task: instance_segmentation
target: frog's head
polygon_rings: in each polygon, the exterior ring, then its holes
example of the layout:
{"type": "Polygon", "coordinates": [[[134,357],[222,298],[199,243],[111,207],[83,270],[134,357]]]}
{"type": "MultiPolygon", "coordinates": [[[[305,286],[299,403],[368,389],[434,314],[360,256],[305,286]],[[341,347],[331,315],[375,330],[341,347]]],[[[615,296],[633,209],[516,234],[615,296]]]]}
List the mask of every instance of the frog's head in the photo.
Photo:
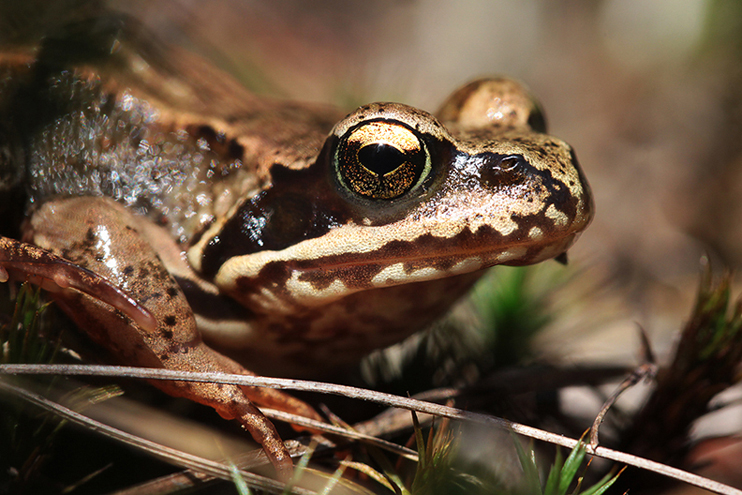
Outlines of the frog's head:
{"type": "Polygon", "coordinates": [[[399,103],[377,103],[363,106],[340,121],[333,129],[315,163],[301,171],[274,166],[271,188],[244,203],[205,245],[202,260],[193,260],[203,273],[213,276],[217,284],[247,305],[257,297],[262,305],[281,307],[287,300],[305,307],[319,306],[359,291],[432,280],[475,271],[498,264],[527,265],[563,255],[589,223],[594,212],[590,190],[569,144],[545,134],[544,121],[538,106],[522,86],[506,79],[491,79],[474,82],[452,95],[435,116],[399,103]]]}

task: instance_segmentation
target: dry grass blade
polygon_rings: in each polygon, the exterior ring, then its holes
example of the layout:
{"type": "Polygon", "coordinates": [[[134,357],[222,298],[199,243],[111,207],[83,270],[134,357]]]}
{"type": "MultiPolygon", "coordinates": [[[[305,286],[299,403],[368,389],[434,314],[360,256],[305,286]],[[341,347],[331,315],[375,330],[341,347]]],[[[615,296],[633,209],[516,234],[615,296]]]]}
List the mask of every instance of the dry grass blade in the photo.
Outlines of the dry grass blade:
{"type": "Polygon", "coordinates": [[[360,441],[375,446],[416,462],[418,459],[418,455],[415,451],[377,437],[355,431],[351,428],[347,428],[335,426],[320,422],[301,416],[267,408],[261,408],[262,412],[271,419],[277,419],[288,423],[306,427],[315,430],[335,435],[348,439],[360,441]]]}
{"type": "Polygon", "coordinates": [[[621,382],[617,388],[603,404],[592,425],[590,431],[590,446],[595,449],[599,444],[599,429],[605,417],[609,410],[618,399],[622,393],[629,389],[643,380],[651,380],[657,375],[657,365],[653,362],[647,362],[638,367],[626,378],[621,382]]]}
{"type": "MultiPolygon", "coordinates": [[[[207,473],[213,477],[230,480],[232,479],[232,470],[229,465],[220,463],[182,452],[132,435],[94,420],[32,392],[0,380],[0,391],[19,397],[44,409],[53,412],[69,421],[91,429],[128,444],[149,452],[174,464],[200,472],[207,473]]],[[[273,493],[284,493],[284,485],[276,481],[243,470],[239,472],[252,485],[273,493]]],[[[295,487],[291,493],[306,495],[311,495],[315,492],[295,487]]]]}
{"type": "MultiPolygon", "coordinates": [[[[287,390],[296,390],[339,395],[347,397],[370,401],[389,406],[487,425],[506,429],[525,436],[571,449],[578,444],[578,440],[492,416],[469,412],[454,408],[408,398],[347,386],[318,382],[289,379],[282,379],[213,373],[191,373],[175,372],[167,370],[112,366],[66,365],[0,365],[0,373],[17,374],[60,374],[86,376],[122,376],[152,379],[222,383],[229,383],[241,385],[270,387],[287,390]]],[[[729,495],[742,495],[742,491],[721,483],[657,462],[622,452],[603,447],[587,448],[589,454],[647,470],[697,486],[718,494],[729,495]]]]}

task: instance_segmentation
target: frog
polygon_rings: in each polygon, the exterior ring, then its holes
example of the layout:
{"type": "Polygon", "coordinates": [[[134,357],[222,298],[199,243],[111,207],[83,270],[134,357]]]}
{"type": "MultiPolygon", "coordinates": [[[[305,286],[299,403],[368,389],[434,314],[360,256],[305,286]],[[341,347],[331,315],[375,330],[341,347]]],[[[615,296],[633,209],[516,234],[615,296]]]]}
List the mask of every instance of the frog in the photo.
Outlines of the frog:
{"type": "MultiPolygon", "coordinates": [[[[347,113],[330,106],[257,96],[220,69],[184,48],[166,45],[130,19],[115,17],[76,20],[30,49],[0,54],[0,192],[0,212],[5,219],[19,219],[0,236],[0,280],[28,280],[43,287],[78,327],[120,364],[186,371],[287,375],[344,369],[372,351],[399,342],[440,318],[492,265],[528,265],[551,259],[566,260],[566,253],[593,219],[594,207],[591,190],[570,144],[548,134],[541,106],[522,83],[505,77],[480,78],[462,87],[446,99],[435,114],[398,102],[369,103],[347,113]]],[[[312,407],[290,395],[270,389],[208,383],[152,381],[165,392],[213,407],[223,418],[237,420],[262,447],[280,478],[290,478],[293,462],[273,424],[259,410],[266,406],[322,421],[312,407]]]]}

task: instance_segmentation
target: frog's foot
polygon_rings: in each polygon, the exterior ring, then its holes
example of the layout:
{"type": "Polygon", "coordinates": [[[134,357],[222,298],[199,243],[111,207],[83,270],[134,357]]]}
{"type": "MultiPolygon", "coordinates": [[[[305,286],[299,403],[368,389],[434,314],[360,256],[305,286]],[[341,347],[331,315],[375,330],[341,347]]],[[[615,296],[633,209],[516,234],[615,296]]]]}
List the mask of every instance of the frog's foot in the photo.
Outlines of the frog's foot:
{"type": "MultiPolygon", "coordinates": [[[[237,420],[250,434],[255,441],[260,444],[278,474],[279,479],[288,481],[293,474],[293,464],[289,453],[271,421],[251,402],[240,387],[228,384],[178,381],[180,382],[152,381],[152,384],[169,394],[186,398],[214,408],[221,417],[228,420],[237,420]]],[[[174,356],[166,364],[167,369],[180,369],[184,371],[209,372],[234,372],[234,370],[225,371],[219,367],[219,354],[200,341],[183,346],[181,355],[174,356]]],[[[243,369],[244,373],[250,373],[243,369]]]]}
{"type": "MultiPolygon", "coordinates": [[[[321,422],[325,422],[324,418],[317,413],[314,408],[290,395],[274,389],[263,387],[241,386],[242,390],[251,401],[260,406],[277,410],[301,416],[321,422]]],[[[255,376],[255,374],[247,370],[237,362],[208,347],[205,347],[213,354],[210,358],[213,362],[217,363],[221,371],[228,373],[255,376]]],[[[302,427],[295,426],[295,429],[302,431],[307,430],[302,427]]]]}
{"type": "Polygon", "coordinates": [[[152,331],[156,328],[157,323],[154,317],[149,311],[107,280],[91,271],[53,254],[48,251],[10,238],[0,237],[0,282],[5,282],[12,278],[31,282],[50,292],[57,292],[70,289],[74,289],[92,296],[122,312],[145,330],[152,331]]]}
{"type": "MultiPolygon", "coordinates": [[[[228,420],[237,420],[251,435],[254,440],[261,445],[277,472],[280,479],[289,480],[293,473],[293,464],[288,451],[271,421],[250,401],[256,394],[250,392],[257,391],[260,399],[271,398],[268,400],[261,400],[261,405],[280,409],[279,403],[291,405],[283,410],[322,421],[321,417],[307,404],[276,390],[253,387],[244,387],[228,384],[193,382],[180,381],[176,382],[151,382],[170,395],[184,397],[214,408],[221,417],[228,420]]],[[[199,340],[177,345],[177,351],[163,362],[165,368],[199,372],[216,372],[252,375],[254,374],[209,347],[199,340]]]]}
{"type": "MultiPolygon", "coordinates": [[[[136,321],[107,306],[96,294],[91,296],[75,291],[58,291],[53,294],[60,307],[96,342],[107,349],[118,362],[133,366],[158,367],[185,372],[215,372],[249,374],[244,368],[207,346],[200,338],[193,313],[179,285],[169,272],[154,247],[162,239],[150,239],[151,224],[108,198],[66,198],[42,205],[35,211],[29,223],[27,235],[39,246],[56,252],[86,267],[126,292],[154,316],[155,328],[151,331],[140,327],[136,321]]],[[[249,397],[255,397],[259,403],[319,418],[308,405],[276,391],[267,391],[224,384],[188,382],[152,381],[153,385],[172,395],[184,397],[214,408],[222,417],[238,420],[261,445],[280,476],[285,479],[291,475],[293,467],[289,452],[272,424],[251,401],[249,397]]]]}

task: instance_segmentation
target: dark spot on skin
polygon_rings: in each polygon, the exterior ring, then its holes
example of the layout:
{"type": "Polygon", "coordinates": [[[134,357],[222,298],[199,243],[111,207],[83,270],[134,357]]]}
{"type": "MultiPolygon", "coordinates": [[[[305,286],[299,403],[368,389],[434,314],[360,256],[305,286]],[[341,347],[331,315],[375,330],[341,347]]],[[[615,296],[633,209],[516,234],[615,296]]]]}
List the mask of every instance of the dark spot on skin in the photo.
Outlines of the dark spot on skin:
{"type": "Polygon", "coordinates": [[[174,287],[169,287],[166,291],[167,294],[170,299],[177,297],[179,293],[178,289],[174,287]]]}
{"type": "Polygon", "coordinates": [[[212,126],[208,125],[202,125],[190,130],[190,131],[195,137],[204,138],[208,142],[213,142],[217,141],[218,137],[216,132],[212,126]]]}
{"type": "Polygon", "coordinates": [[[244,155],[244,147],[238,143],[236,139],[230,139],[227,153],[230,158],[235,159],[241,159],[244,155]]]}
{"type": "Polygon", "coordinates": [[[164,353],[159,355],[160,360],[164,362],[170,359],[170,355],[166,353],[164,353]]]}
{"type": "Polygon", "coordinates": [[[162,330],[161,333],[163,337],[169,340],[172,339],[173,335],[173,331],[169,330],[162,330]]]}
{"type": "Polygon", "coordinates": [[[86,241],[90,243],[94,242],[95,240],[95,235],[92,229],[93,228],[89,228],[86,233],[86,241]]]}
{"type": "Polygon", "coordinates": [[[171,327],[176,325],[177,321],[177,318],[173,315],[168,315],[163,319],[164,324],[171,327]]]}
{"type": "Polygon", "coordinates": [[[127,276],[131,276],[134,272],[135,268],[131,265],[127,265],[123,270],[123,274],[127,276]]]}
{"type": "Polygon", "coordinates": [[[139,301],[142,305],[143,304],[149,301],[154,300],[160,299],[162,297],[162,293],[158,292],[154,292],[156,293],[147,293],[145,296],[139,297],[139,301]]]}
{"type": "Polygon", "coordinates": [[[172,342],[168,347],[166,351],[168,355],[181,354],[185,354],[189,352],[189,347],[181,343],[176,342],[172,342]]]}
{"type": "Polygon", "coordinates": [[[163,265],[159,264],[153,264],[152,267],[156,276],[158,280],[164,283],[171,281],[170,274],[163,265]]]}
{"type": "Polygon", "coordinates": [[[182,354],[186,354],[188,353],[200,344],[201,341],[199,336],[194,336],[194,338],[187,342],[172,342],[167,349],[168,354],[174,354],[178,353],[182,354]]]}

